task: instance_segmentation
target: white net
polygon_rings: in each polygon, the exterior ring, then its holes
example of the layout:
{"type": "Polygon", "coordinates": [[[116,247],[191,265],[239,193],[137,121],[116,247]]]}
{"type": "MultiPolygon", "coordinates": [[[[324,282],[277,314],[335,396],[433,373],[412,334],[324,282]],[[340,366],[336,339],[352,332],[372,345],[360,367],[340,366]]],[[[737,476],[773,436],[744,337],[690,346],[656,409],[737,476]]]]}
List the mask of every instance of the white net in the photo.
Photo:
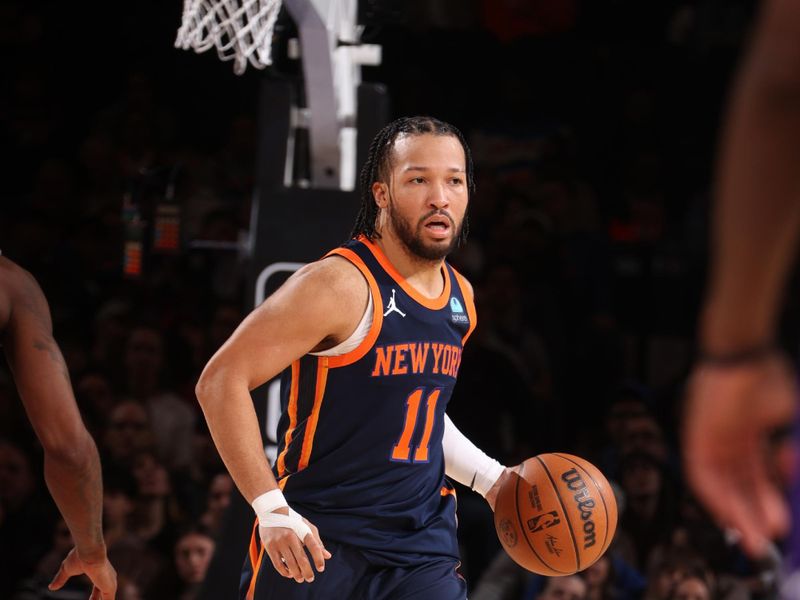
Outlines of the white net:
{"type": "Polygon", "coordinates": [[[281,0],[184,0],[182,22],[176,36],[175,47],[202,53],[215,46],[219,58],[224,61],[234,60],[234,71],[238,76],[244,73],[248,63],[260,70],[271,64],[272,35],[281,5],[281,0]]]}

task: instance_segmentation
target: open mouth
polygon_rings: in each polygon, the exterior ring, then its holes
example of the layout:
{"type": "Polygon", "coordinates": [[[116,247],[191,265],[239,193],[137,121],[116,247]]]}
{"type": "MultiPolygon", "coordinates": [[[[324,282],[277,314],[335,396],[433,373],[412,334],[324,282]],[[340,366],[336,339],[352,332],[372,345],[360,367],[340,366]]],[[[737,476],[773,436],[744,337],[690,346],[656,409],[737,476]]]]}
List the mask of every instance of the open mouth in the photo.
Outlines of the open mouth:
{"type": "Polygon", "coordinates": [[[439,235],[444,235],[448,233],[451,227],[451,223],[447,217],[440,215],[435,215],[424,221],[423,226],[432,233],[439,235]]]}

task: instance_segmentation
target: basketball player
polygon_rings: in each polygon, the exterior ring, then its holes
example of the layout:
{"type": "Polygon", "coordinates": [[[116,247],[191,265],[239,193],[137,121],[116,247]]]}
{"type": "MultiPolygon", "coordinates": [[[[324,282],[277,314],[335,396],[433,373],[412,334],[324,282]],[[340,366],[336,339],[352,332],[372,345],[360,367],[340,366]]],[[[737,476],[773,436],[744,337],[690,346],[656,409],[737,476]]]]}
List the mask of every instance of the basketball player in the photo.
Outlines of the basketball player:
{"type": "MultiPolygon", "coordinates": [[[[790,505],[775,473],[779,466],[767,450],[769,437],[775,431],[790,425],[795,414],[797,397],[796,376],[777,346],[781,298],[796,253],[800,225],[800,3],[793,0],[769,0],[763,3],[752,40],[731,93],[731,105],[724,124],[715,190],[711,271],[699,334],[701,353],[691,377],[685,425],[684,456],[688,477],[693,489],[722,525],[739,531],[742,547],[754,557],[765,556],[771,540],[785,535],[790,525],[790,505]]],[[[788,549],[796,563],[800,545],[788,549]]],[[[795,498],[791,506],[800,508],[800,498],[795,498]]]]}
{"type": "Polygon", "coordinates": [[[53,590],[61,588],[71,576],[85,574],[94,585],[90,600],[112,600],[115,596],[117,583],[115,570],[108,561],[102,530],[102,493],[101,470],[97,449],[81,418],[72,390],[66,365],[59,348],[53,337],[49,306],[39,285],[30,274],[7,258],[0,256],[0,340],[28,417],[43,448],[46,483],[74,539],[75,546],[69,553],[49,586],[53,590]]]}
{"type": "Polygon", "coordinates": [[[471,444],[451,423],[445,412],[460,364],[462,348],[476,324],[471,285],[443,259],[466,237],[466,210],[474,187],[471,154],[457,128],[427,116],[395,120],[376,135],[361,175],[362,204],[351,241],[301,269],[248,316],[208,363],[197,385],[197,394],[219,452],[242,494],[258,516],[242,578],[241,599],[412,599],[465,600],[466,584],[459,575],[454,492],[444,473],[483,494],[493,508],[499,485],[511,472],[471,444]],[[249,391],[282,372],[283,413],[278,426],[279,446],[274,472],[269,469],[249,391]]]}

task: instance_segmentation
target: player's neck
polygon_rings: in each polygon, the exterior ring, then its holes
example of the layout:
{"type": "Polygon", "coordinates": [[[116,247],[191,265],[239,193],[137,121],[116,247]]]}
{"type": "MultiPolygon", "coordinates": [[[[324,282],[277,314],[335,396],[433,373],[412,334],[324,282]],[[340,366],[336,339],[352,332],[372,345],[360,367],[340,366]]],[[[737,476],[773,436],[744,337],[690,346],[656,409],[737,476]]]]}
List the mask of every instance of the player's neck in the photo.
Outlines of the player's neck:
{"type": "Polygon", "coordinates": [[[389,230],[385,230],[375,242],[398,273],[423,296],[430,298],[438,298],[442,293],[444,286],[444,280],[442,274],[443,259],[433,261],[424,259],[411,252],[404,243],[400,240],[389,230]]]}

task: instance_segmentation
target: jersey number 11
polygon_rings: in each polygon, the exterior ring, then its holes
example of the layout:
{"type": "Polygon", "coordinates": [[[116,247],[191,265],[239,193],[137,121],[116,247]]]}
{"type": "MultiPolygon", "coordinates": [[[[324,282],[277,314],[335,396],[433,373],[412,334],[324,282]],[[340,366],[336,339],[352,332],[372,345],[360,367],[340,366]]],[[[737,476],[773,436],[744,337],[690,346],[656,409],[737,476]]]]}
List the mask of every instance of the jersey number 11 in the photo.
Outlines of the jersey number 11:
{"type": "MultiPolygon", "coordinates": [[[[398,442],[392,447],[391,461],[410,462],[411,449],[410,445],[413,434],[415,430],[421,403],[425,389],[419,388],[408,396],[406,401],[407,409],[403,429],[398,442]]],[[[422,437],[413,455],[413,462],[428,462],[430,437],[432,433],[436,411],[436,405],[441,392],[441,388],[436,388],[427,396],[424,428],[422,437]]]]}

